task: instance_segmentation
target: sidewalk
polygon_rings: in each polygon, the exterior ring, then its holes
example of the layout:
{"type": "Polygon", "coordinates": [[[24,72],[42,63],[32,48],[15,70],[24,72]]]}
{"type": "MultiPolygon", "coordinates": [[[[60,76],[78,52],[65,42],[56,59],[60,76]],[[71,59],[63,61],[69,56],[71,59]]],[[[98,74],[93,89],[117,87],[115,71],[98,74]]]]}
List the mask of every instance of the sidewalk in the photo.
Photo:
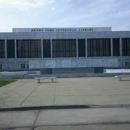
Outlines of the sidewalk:
{"type": "Polygon", "coordinates": [[[15,81],[17,82],[12,83],[0,88],[0,108],[6,108],[27,107],[40,106],[71,105],[130,105],[130,81],[129,77],[127,80],[127,78],[123,81],[118,81],[118,79],[114,77],[87,77],[83,78],[58,78],[56,82],[57,83],[51,83],[50,79],[44,80],[39,84],[37,84],[37,81],[33,79],[22,79],[15,81]]]}
{"type": "Polygon", "coordinates": [[[16,111],[0,112],[0,130],[48,130],[80,130],[81,127],[81,130],[113,130],[129,130],[130,128],[130,108],[128,107],[120,107],[118,108],[102,108],[74,109],[53,110],[46,110],[26,111],[16,111]]]}

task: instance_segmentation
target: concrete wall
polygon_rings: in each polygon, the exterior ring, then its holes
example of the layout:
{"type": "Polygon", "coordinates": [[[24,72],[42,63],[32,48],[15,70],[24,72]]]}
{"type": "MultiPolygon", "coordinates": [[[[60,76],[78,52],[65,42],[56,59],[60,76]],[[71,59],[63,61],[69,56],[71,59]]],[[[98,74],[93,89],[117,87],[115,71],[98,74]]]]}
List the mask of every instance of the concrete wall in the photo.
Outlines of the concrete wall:
{"type": "Polygon", "coordinates": [[[92,32],[21,32],[5,33],[0,33],[0,39],[10,39],[8,40],[13,39],[73,39],[73,38],[75,39],[82,38],[86,39],[91,38],[129,38],[130,36],[130,31],[94,31],[92,32]]]}
{"type": "Polygon", "coordinates": [[[89,67],[117,67],[119,66],[119,62],[118,59],[110,58],[77,58],[79,59],[75,58],[69,58],[71,59],[67,58],[69,59],[65,58],[67,59],[59,58],[61,59],[54,59],[50,60],[52,59],[40,60],[29,60],[29,68],[31,69],[46,68],[74,68],[89,67]]]}

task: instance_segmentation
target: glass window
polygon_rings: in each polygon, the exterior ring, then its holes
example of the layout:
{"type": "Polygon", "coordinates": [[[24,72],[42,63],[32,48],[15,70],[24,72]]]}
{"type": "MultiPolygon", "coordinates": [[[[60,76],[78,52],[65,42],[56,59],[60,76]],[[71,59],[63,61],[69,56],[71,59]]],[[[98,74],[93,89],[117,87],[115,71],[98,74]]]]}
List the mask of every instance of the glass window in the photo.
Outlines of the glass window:
{"type": "Polygon", "coordinates": [[[119,56],[120,55],[120,51],[119,38],[113,38],[113,56],[119,56]]]}
{"type": "Polygon", "coordinates": [[[105,56],[110,56],[110,39],[88,39],[87,42],[87,53],[88,57],[92,57],[105,56]]]}
{"type": "MultiPolygon", "coordinates": [[[[50,40],[49,39],[43,40],[43,57],[47,58],[47,57],[51,57],[51,44],[50,44],[50,40]]],[[[54,48],[54,50],[57,48],[54,48]]],[[[56,47],[54,46],[54,47],[56,47]]]]}
{"type": "Polygon", "coordinates": [[[29,64],[27,64],[27,69],[29,69],[29,64]]]}
{"type": "Polygon", "coordinates": [[[2,70],[2,64],[0,64],[0,70],[2,70]]]}
{"type": "Polygon", "coordinates": [[[78,57],[85,57],[85,39],[78,39],[78,57]]]}
{"type": "Polygon", "coordinates": [[[21,68],[21,69],[25,69],[25,64],[20,64],[21,68]]]}
{"type": "Polygon", "coordinates": [[[52,53],[53,57],[76,57],[76,40],[74,39],[53,39],[52,42],[52,53]]]}
{"type": "Polygon", "coordinates": [[[41,46],[41,40],[17,40],[17,57],[20,58],[40,58],[41,56],[41,48],[40,50],[41,46]]]}
{"type": "Polygon", "coordinates": [[[5,58],[5,41],[4,40],[0,40],[0,58],[5,58]]]}
{"type": "Polygon", "coordinates": [[[125,62],[125,67],[129,67],[129,62],[127,62],[129,61],[125,62]]]}
{"type": "Polygon", "coordinates": [[[15,58],[15,49],[14,40],[7,40],[7,58],[15,58]]]}
{"type": "Polygon", "coordinates": [[[122,55],[125,56],[130,56],[130,38],[122,38],[122,55]]]}

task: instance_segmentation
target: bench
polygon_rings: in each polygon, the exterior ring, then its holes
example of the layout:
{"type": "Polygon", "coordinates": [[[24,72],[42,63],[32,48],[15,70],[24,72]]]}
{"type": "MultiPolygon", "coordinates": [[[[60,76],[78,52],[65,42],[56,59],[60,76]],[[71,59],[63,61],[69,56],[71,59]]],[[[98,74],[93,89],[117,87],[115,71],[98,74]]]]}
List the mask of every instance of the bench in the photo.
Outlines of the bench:
{"type": "Polygon", "coordinates": [[[114,76],[116,77],[120,80],[118,81],[121,81],[123,77],[130,77],[130,75],[116,75],[118,76],[114,76]]]}
{"type": "Polygon", "coordinates": [[[35,77],[37,78],[33,78],[39,81],[36,83],[40,83],[40,80],[43,79],[51,79],[52,82],[54,82],[54,79],[58,78],[56,77],[35,77]]]}

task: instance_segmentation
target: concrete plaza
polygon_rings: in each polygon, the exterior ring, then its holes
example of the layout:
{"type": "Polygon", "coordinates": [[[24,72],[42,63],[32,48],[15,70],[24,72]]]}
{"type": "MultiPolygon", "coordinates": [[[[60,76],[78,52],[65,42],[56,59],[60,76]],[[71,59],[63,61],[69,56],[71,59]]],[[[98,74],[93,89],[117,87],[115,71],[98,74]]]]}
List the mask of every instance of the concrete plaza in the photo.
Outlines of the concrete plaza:
{"type": "Polygon", "coordinates": [[[0,88],[0,108],[8,108],[23,107],[44,106],[65,105],[130,105],[130,79],[126,78],[122,81],[118,81],[118,79],[114,77],[86,77],[82,78],[58,78],[55,83],[51,83],[51,79],[41,80],[41,83],[38,84],[36,80],[32,79],[20,79],[15,82],[12,83],[0,88]]]}

